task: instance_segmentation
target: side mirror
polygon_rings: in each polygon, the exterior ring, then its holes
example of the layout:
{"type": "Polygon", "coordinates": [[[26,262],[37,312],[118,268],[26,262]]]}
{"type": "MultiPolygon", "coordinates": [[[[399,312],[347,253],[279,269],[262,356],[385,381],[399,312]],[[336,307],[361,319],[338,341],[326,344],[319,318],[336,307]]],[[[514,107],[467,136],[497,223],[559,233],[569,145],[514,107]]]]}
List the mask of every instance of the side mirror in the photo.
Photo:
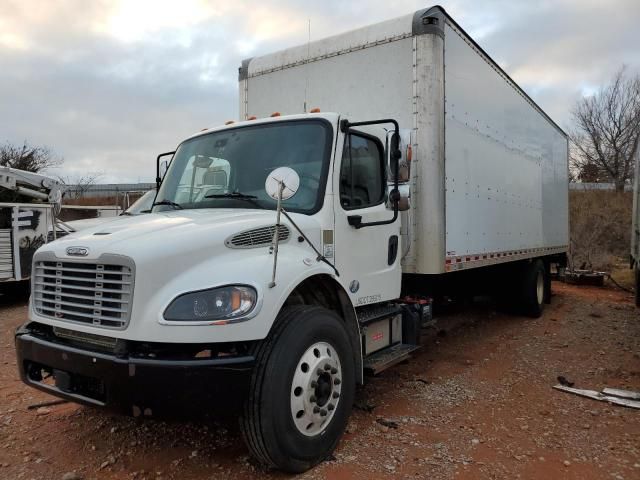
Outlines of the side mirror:
{"type": "Polygon", "coordinates": [[[410,181],[410,164],[412,155],[410,141],[410,132],[407,130],[402,130],[398,136],[393,131],[388,134],[389,153],[388,154],[388,182],[393,183],[397,175],[399,183],[404,183],[410,181]],[[395,165],[395,160],[394,156],[399,156],[397,172],[395,165]]]}
{"type": "Polygon", "coordinates": [[[294,196],[299,188],[300,178],[297,172],[291,168],[287,167],[279,167],[272,171],[267,177],[265,183],[265,189],[267,194],[273,199],[277,201],[276,220],[276,224],[274,230],[272,244],[272,249],[274,261],[272,275],[272,279],[269,284],[269,288],[273,288],[276,284],[276,273],[278,253],[278,249],[280,237],[281,215],[283,212],[288,217],[282,206],[282,201],[290,198],[294,196]]]}
{"type": "Polygon", "coordinates": [[[273,170],[268,176],[265,182],[265,189],[267,194],[273,199],[278,201],[282,200],[286,200],[294,196],[299,188],[300,178],[296,171],[288,167],[280,167],[273,170]]]}
{"type": "Polygon", "coordinates": [[[165,160],[161,162],[160,167],[160,177],[163,178],[164,178],[168,169],[169,162],[167,161],[169,160],[165,160]]]}
{"type": "Polygon", "coordinates": [[[393,209],[393,197],[398,198],[398,211],[406,211],[410,209],[410,185],[405,183],[398,186],[397,193],[394,193],[394,185],[388,185],[387,190],[387,200],[386,205],[389,210],[393,209]]]}
{"type": "Polygon", "coordinates": [[[170,160],[162,162],[164,166],[164,170],[161,175],[161,162],[160,160],[162,157],[169,156],[172,158],[176,151],[169,152],[163,153],[157,156],[156,163],[156,188],[159,189],[161,183],[170,163],[170,160]]]}

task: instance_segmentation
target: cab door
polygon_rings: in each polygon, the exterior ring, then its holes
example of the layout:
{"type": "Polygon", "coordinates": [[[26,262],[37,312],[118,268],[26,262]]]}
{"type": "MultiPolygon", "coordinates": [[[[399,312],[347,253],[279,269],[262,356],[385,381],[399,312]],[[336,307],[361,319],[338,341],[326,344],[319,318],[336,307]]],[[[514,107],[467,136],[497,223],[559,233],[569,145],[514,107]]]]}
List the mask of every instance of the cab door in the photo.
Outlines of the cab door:
{"type": "Polygon", "coordinates": [[[342,151],[334,167],[335,261],[343,284],[347,287],[354,305],[359,306],[396,298],[400,295],[401,272],[400,223],[399,217],[394,223],[356,228],[355,224],[390,220],[393,216],[393,210],[387,207],[387,182],[385,136],[381,128],[381,135],[374,135],[350,128],[343,136],[342,151]]]}

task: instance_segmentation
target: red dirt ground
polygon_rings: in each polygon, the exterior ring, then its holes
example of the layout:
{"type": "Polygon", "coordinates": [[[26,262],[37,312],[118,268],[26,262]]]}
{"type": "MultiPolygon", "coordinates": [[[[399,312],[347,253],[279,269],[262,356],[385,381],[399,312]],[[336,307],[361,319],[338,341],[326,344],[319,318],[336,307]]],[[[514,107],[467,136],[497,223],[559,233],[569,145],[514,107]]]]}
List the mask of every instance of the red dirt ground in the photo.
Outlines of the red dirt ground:
{"type": "MultiPolygon", "coordinates": [[[[542,318],[534,320],[497,313],[490,305],[477,304],[439,315],[437,328],[424,333],[424,346],[414,359],[372,378],[360,389],[348,429],[333,457],[300,477],[324,479],[421,478],[444,479],[640,479],[640,411],[611,405],[553,390],[558,374],[572,380],[577,387],[598,390],[606,386],[640,391],[640,314],[629,295],[619,291],[554,283],[554,298],[542,318]],[[382,426],[379,419],[395,422],[396,428],[382,426]]],[[[248,457],[234,423],[182,421],[137,420],[71,404],[58,405],[39,412],[26,407],[53,398],[25,386],[18,380],[12,336],[15,328],[26,318],[25,301],[6,299],[0,310],[0,479],[58,479],[66,478],[97,479],[140,479],[289,478],[254,464],[248,457]]]]}

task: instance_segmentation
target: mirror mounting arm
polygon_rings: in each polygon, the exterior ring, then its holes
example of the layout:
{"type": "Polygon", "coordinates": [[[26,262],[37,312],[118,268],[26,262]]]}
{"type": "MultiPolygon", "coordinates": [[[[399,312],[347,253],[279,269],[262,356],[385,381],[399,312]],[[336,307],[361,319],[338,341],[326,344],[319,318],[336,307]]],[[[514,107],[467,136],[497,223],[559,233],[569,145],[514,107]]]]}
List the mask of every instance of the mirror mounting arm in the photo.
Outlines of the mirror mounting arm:
{"type": "Polygon", "coordinates": [[[346,118],[340,121],[340,131],[347,134],[351,127],[364,126],[389,123],[393,124],[395,130],[393,135],[394,141],[392,142],[390,155],[394,163],[394,188],[390,193],[389,198],[393,205],[393,217],[389,220],[363,223],[361,215],[353,215],[348,217],[348,221],[350,225],[357,229],[371,226],[375,226],[391,224],[397,220],[399,213],[399,203],[400,197],[398,175],[400,166],[399,161],[402,155],[399,147],[400,131],[398,122],[394,119],[384,119],[356,122],[350,122],[346,118]]]}
{"type": "Polygon", "coordinates": [[[160,159],[165,156],[174,155],[176,151],[171,151],[173,152],[168,152],[162,153],[157,156],[156,165],[156,183],[157,189],[159,189],[162,181],[162,179],[160,176],[160,159]]]}

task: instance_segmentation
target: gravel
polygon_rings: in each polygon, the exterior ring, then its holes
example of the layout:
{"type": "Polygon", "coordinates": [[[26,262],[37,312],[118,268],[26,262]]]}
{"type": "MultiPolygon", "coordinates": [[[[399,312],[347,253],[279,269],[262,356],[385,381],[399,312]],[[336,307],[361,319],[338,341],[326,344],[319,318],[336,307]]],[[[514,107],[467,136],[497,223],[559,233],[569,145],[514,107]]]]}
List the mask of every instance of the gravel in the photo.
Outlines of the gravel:
{"type": "MultiPolygon", "coordinates": [[[[551,389],[560,374],[582,388],[600,389],[604,386],[640,390],[640,316],[628,297],[613,291],[553,284],[557,294],[542,319],[534,320],[504,315],[483,304],[441,314],[436,327],[426,332],[424,346],[412,361],[387,370],[358,389],[356,403],[342,441],[332,457],[299,478],[307,479],[344,478],[493,478],[578,478],[586,480],[608,478],[640,479],[640,417],[637,411],[595,402],[551,389]],[[600,317],[588,315],[596,309],[600,317]]],[[[0,478],[31,480],[209,479],[284,478],[281,474],[265,469],[248,457],[235,422],[213,418],[201,420],[135,419],[69,404],[27,410],[27,406],[52,399],[47,395],[24,386],[17,377],[11,334],[27,313],[23,303],[1,308],[0,367],[0,478]]]]}

